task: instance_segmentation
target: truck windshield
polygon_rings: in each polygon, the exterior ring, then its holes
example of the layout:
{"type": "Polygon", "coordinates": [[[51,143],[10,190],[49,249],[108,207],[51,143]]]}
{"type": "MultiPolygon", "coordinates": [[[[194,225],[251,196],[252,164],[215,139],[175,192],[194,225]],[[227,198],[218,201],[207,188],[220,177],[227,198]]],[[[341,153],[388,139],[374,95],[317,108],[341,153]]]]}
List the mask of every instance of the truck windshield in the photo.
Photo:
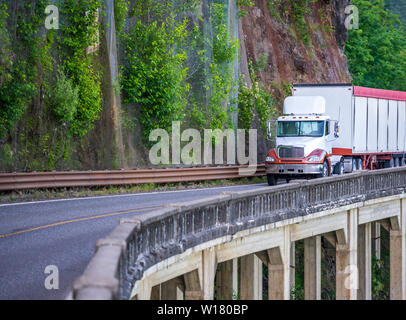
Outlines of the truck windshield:
{"type": "Polygon", "coordinates": [[[299,136],[318,137],[322,137],[324,134],[324,121],[279,121],[278,124],[277,137],[295,137],[299,136]]]}

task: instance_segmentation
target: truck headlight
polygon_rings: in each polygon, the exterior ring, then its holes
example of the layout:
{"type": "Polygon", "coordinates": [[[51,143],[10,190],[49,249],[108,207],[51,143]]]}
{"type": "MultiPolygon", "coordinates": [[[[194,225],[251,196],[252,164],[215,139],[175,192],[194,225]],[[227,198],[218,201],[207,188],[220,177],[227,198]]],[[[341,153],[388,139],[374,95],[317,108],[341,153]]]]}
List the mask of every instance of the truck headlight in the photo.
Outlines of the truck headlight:
{"type": "Polygon", "coordinates": [[[318,156],[311,156],[313,157],[309,157],[307,160],[307,162],[320,162],[321,160],[322,159],[318,156]]]}
{"type": "Polygon", "coordinates": [[[267,156],[266,158],[266,162],[276,162],[276,159],[275,158],[271,156],[267,156]]]}

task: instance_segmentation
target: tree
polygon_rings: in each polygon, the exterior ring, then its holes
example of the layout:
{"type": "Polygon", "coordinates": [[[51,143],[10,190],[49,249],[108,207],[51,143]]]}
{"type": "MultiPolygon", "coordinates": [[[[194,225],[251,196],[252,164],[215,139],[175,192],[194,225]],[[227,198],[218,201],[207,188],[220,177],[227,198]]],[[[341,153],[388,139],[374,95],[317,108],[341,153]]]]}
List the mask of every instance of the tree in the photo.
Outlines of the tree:
{"type": "Polygon", "coordinates": [[[384,0],[353,0],[352,3],[358,7],[360,15],[360,29],[356,30],[349,30],[349,40],[346,46],[346,54],[348,58],[349,69],[353,78],[354,84],[370,87],[406,91],[406,52],[405,27],[400,21],[397,15],[390,12],[386,9],[384,0]]]}

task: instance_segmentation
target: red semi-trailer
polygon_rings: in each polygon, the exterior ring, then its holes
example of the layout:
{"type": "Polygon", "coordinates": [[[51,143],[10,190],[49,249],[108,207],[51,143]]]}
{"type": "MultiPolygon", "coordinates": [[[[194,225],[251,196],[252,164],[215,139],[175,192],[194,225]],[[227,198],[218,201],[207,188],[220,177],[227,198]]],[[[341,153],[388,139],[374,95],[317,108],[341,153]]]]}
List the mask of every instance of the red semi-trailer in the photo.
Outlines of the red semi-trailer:
{"type": "MultiPolygon", "coordinates": [[[[341,174],[364,169],[373,169],[394,167],[405,165],[406,139],[406,92],[367,88],[347,84],[315,85],[293,85],[292,90],[292,96],[287,98],[284,103],[284,113],[276,122],[276,148],[269,151],[266,161],[268,183],[273,186],[280,177],[289,181],[293,178],[306,178],[327,176],[333,173],[341,174]]],[[[268,126],[268,136],[272,137],[274,121],[269,121],[268,126]]]]}

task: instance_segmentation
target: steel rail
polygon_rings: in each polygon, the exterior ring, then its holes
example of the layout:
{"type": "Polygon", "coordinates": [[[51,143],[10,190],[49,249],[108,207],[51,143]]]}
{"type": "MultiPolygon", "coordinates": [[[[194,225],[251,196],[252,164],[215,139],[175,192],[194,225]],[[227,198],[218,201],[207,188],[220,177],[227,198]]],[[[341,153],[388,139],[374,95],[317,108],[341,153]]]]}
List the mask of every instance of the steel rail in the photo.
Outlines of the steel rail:
{"type": "Polygon", "coordinates": [[[228,179],[238,179],[257,176],[264,176],[266,173],[265,165],[259,164],[254,174],[244,175],[240,174],[240,169],[248,168],[245,166],[200,167],[186,168],[173,168],[163,169],[129,170],[88,171],[41,172],[21,173],[4,173],[0,174],[0,191],[11,191],[33,189],[60,188],[71,187],[82,187],[105,186],[156,183],[172,183],[217,180],[228,179]]]}

